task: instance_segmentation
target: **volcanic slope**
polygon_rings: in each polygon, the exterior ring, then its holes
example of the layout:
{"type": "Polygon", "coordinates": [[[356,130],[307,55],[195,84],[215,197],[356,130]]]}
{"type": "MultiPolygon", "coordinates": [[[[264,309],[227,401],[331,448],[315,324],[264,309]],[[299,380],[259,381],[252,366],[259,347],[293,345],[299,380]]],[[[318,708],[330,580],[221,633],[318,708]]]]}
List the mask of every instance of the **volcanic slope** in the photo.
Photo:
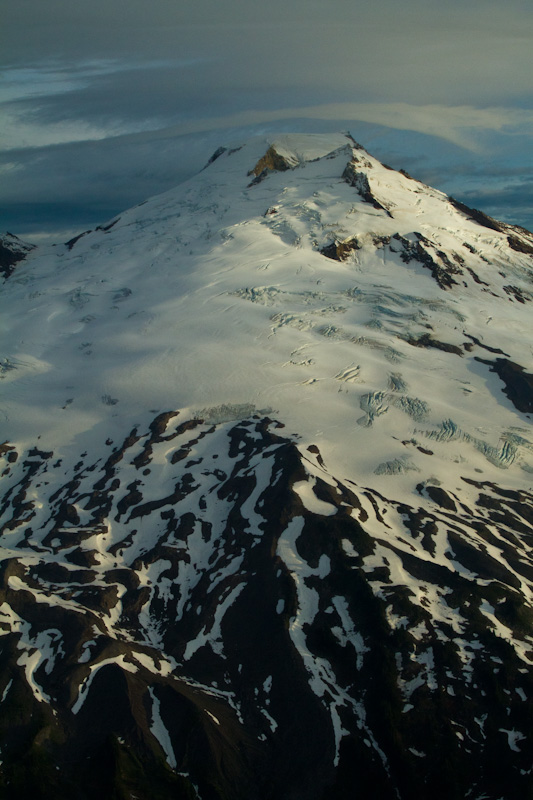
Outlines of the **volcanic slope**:
{"type": "Polygon", "coordinates": [[[319,800],[327,798],[533,798],[531,752],[533,723],[532,368],[533,234],[497,221],[373,159],[350,135],[299,135],[257,139],[216,153],[199,176],[62,245],[35,248],[8,235],[2,239],[1,470],[0,724],[1,790],[6,798],[193,798],[204,800],[319,800]]]}

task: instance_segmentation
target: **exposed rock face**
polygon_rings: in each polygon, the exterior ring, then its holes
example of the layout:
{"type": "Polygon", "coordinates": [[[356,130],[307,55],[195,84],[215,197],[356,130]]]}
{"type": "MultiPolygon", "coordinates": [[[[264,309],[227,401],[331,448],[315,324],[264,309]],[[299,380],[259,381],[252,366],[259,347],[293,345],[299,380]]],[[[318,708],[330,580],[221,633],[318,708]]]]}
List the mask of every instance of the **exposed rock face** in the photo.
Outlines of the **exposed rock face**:
{"type": "Polygon", "coordinates": [[[250,185],[254,185],[260,182],[271,172],[283,172],[293,168],[299,163],[294,159],[289,159],[285,156],[281,154],[271,145],[263,156],[259,159],[254,168],[247,174],[256,176],[250,185]]]}
{"type": "Polygon", "coordinates": [[[0,237],[0,273],[4,278],[8,278],[12,274],[15,269],[17,264],[24,260],[28,254],[35,246],[31,244],[24,242],[12,234],[6,233],[0,237]]]}
{"type": "Polygon", "coordinates": [[[343,179],[351,186],[356,189],[365,202],[370,203],[376,209],[384,211],[387,215],[391,216],[389,211],[375,197],[371,190],[369,180],[367,173],[357,170],[358,160],[352,160],[346,167],[342,175],[343,179]]]}
{"type": "Polygon", "coordinates": [[[410,241],[398,234],[393,237],[401,246],[400,256],[406,264],[413,260],[417,261],[429,270],[440,287],[446,289],[457,283],[456,279],[452,276],[464,273],[460,266],[465,262],[456,258],[455,263],[443,251],[436,248],[433,243],[420,233],[414,232],[415,241],[410,241]]]}
{"type": "Polygon", "coordinates": [[[533,234],[520,226],[509,225],[498,221],[476,209],[473,209],[451,197],[450,196],[449,201],[455,208],[480,225],[492,230],[507,234],[507,241],[509,246],[516,251],[522,253],[533,254],[533,234]]]}
{"type": "Polygon", "coordinates": [[[527,413],[533,413],[533,375],[525,371],[523,367],[507,359],[497,358],[493,361],[487,361],[480,359],[476,359],[481,362],[489,365],[491,371],[496,373],[505,385],[504,392],[518,410],[527,413]]]}
{"type": "Polygon", "coordinates": [[[325,256],[333,260],[341,261],[345,261],[353,251],[360,249],[361,245],[356,237],[353,238],[350,238],[344,241],[333,242],[321,248],[320,252],[325,256]]]}

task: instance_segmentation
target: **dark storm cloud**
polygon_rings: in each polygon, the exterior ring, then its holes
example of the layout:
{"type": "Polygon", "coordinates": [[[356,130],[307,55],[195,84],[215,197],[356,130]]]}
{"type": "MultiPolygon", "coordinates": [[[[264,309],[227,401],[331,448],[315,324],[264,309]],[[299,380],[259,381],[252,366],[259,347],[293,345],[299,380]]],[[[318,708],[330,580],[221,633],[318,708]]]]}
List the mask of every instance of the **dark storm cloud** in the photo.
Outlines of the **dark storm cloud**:
{"type": "Polygon", "coordinates": [[[27,122],[31,121],[37,124],[51,124],[69,120],[89,121],[93,124],[113,126],[116,122],[135,122],[148,119],[167,122],[185,116],[195,117],[199,111],[216,108],[218,112],[222,112],[223,104],[218,99],[217,92],[209,87],[204,75],[206,67],[199,59],[192,60],[184,64],[128,65],[114,71],[110,64],[107,71],[87,76],[81,68],[64,91],[54,91],[51,85],[49,94],[41,94],[37,100],[32,97],[20,97],[5,104],[6,111],[17,114],[27,122]],[[200,98],[196,87],[199,81],[206,84],[200,98]]]}
{"type": "MultiPolygon", "coordinates": [[[[268,7],[256,0],[233,0],[223,3],[206,0],[192,2],[120,0],[79,5],[65,0],[19,0],[8,7],[4,25],[15,32],[7,38],[3,59],[9,64],[47,59],[73,60],[102,57],[135,58],[139,64],[153,59],[198,57],[213,59],[209,85],[222,91],[258,88],[276,89],[289,84],[299,89],[312,85],[320,91],[334,86],[382,100],[473,102],[474,97],[493,102],[530,89],[532,15],[521,0],[508,0],[504,8],[490,0],[472,0],[467,4],[453,0],[438,4],[435,0],[381,0],[373,4],[342,0],[311,2],[307,0],[270,0],[268,7]]],[[[199,80],[199,94],[208,87],[199,80]]]]}

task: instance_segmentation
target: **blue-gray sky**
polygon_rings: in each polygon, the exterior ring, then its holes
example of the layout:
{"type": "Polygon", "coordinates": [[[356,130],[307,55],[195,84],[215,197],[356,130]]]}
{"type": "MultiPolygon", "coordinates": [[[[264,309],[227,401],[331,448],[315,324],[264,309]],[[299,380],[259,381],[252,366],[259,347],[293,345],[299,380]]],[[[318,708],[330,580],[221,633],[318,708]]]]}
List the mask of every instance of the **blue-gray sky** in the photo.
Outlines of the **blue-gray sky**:
{"type": "Polygon", "coordinates": [[[18,0],[3,9],[0,153],[0,227],[30,240],[47,235],[58,239],[102,222],[148,196],[167,189],[197,171],[219,145],[263,132],[348,130],[376,156],[504,220],[533,227],[533,89],[533,6],[529,0],[402,0],[271,0],[268,4],[254,0],[102,0],[80,5],[69,0],[18,0]]]}

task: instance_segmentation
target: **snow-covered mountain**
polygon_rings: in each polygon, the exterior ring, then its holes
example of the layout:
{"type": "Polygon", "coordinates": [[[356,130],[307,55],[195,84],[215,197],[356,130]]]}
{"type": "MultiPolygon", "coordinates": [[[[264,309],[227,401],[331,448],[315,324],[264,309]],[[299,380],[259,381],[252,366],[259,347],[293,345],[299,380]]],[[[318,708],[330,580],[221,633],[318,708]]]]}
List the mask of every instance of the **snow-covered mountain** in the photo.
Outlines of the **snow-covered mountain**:
{"type": "Polygon", "coordinates": [[[62,245],[34,248],[7,234],[1,244],[0,458],[1,591],[0,604],[0,787],[8,798],[187,798],[245,800],[524,798],[532,797],[533,663],[533,509],[532,358],[533,235],[520,227],[505,225],[379,162],[346,134],[263,137],[217,153],[197,177],[62,245]]]}

